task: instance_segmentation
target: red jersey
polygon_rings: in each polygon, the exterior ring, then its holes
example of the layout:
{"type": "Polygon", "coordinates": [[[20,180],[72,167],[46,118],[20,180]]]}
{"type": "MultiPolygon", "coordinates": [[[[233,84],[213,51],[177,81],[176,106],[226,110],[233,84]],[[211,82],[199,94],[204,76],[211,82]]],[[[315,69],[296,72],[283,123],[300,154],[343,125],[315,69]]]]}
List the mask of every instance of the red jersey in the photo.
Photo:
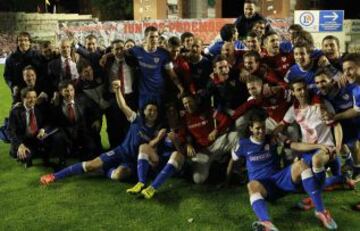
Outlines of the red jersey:
{"type": "Polygon", "coordinates": [[[211,109],[204,112],[203,110],[199,110],[199,112],[193,113],[189,113],[185,112],[184,116],[182,118],[185,126],[185,130],[181,130],[179,133],[179,138],[182,143],[184,143],[186,139],[186,135],[190,135],[193,140],[194,147],[198,150],[199,149],[205,148],[211,145],[214,141],[209,141],[208,136],[215,128],[214,123],[214,119],[216,120],[217,124],[216,130],[220,133],[226,129],[232,122],[230,118],[224,114],[215,111],[211,109]]]}
{"type": "Polygon", "coordinates": [[[188,63],[184,57],[180,56],[174,60],[173,59],[174,69],[174,70],[183,86],[186,91],[193,93],[194,90],[195,92],[195,85],[194,87],[191,78],[191,72],[190,67],[188,63]]]}
{"type": "Polygon", "coordinates": [[[267,55],[263,57],[262,62],[268,65],[277,75],[283,79],[284,79],[285,76],[290,67],[295,64],[293,53],[279,53],[278,55],[272,56],[267,55]]]}
{"type": "Polygon", "coordinates": [[[271,96],[266,97],[264,96],[260,99],[256,99],[252,97],[249,98],[248,101],[236,109],[235,112],[232,117],[235,120],[246,112],[246,111],[255,106],[264,108],[269,116],[270,117],[278,123],[282,121],[287,111],[291,105],[292,101],[292,99],[291,94],[289,90],[285,90],[281,88],[279,92],[271,94],[271,96]]]}

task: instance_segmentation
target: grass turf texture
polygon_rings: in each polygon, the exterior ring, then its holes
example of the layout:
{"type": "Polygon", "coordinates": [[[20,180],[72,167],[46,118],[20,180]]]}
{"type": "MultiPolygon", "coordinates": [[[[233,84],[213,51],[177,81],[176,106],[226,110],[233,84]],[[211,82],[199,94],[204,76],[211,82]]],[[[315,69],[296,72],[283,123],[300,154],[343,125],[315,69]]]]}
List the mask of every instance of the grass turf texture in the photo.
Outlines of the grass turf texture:
{"type": "MultiPolygon", "coordinates": [[[[122,183],[111,181],[99,175],[85,175],[66,179],[48,187],[39,186],[39,177],[52,170],[41,166],[41,161],[35,161],[33,168],[25,169],[8,155],[9,144],[0,143],[0,230],[145,230],[250,230],[250,224],[257,219],[251,209],[245,186],[236,186],[224,189],[219,189],[213,185],[197,186],[183,179],[172,179],[164,185],[152,200],[139,199],[125,193],[126,189],[133,185],[133,183],[122,183]]],[[[287,196],[270,205],[269,209],[274,223],[281,230],[302,231],[307,230],[312,231],[323,230],[314,216],[312,211],[304,212],[296,211],[290,208],[305,194],[287,196]]],[[[360,213],[350,211],[350,205],[360,200],[359,191],[338,191],[324,194],[325,202],[339,226],[339,230],[359,230],[360,213]]],[[[9,91],[3,80],[3,65],[0,65],[0,77],[1,121],[7,116],[10,103],[9,91]]],[[[102,134],[105,140],[104,128],[102,134]]]]}

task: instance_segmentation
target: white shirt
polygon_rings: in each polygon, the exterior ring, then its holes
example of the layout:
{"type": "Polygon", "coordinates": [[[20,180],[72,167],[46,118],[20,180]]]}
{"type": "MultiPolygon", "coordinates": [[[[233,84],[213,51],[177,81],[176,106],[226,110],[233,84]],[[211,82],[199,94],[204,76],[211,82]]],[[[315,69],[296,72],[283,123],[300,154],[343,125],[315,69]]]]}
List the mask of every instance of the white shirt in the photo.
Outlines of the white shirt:
{"type": "MultiPolygon", "coordinates": [[[[331,127],[325,123],[322,119],[321,114],[321,109],[319,104],[314,104],[312,103],[304,108],[300,108],[300,107],[296,105],[292,105],[288,110],[284,117],[284,122],[290,124],[294,122],[298,123],[300,127],[302,136],[302,142],[306,143],[317,144],[322,144],[330,146],[334,146],[334,139],[331,131],[331,127]]],[[[335,113],[333,108],[326,100],[325,102],[326,110],[331,113],[335,113]]]]}
{"type": "MultiPolygon", "coordinates": [[[[77,70],[76,63],[71,60],[71,58],[68,58],[70,67],[71,75],[71,80],[74,80],[79,78],[79,75],[77,70]]],[[[62,56],[61,57],[61,62],[62,74],[64,77],[65,73],[65,68],[66,64],[65,62],[66,60],[67,59],[62,56]]]]}
{"type": "MultiPolygon", "coordinates": [[[[123,68],[124,86],[124,92],[125,94],[129,94],[133,92],[132,86],[133,84],[133,78],[131,69],[126,63],[124,60],[118,60],[116,58],[111,68],[111,74],[110,78],[111,82],[115,80],[119,80],[119,66],[122,61],[123,68]]],[[[110,85],[110,90],[112,93],[112,88],[110,85]]]]}

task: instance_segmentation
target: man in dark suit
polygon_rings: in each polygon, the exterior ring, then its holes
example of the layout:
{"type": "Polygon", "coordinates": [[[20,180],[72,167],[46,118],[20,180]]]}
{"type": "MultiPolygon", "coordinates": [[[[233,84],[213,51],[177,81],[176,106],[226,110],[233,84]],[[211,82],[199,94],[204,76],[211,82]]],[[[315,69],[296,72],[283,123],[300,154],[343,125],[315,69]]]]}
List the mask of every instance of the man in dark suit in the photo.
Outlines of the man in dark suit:
{"type": "Polygon", "coordinates": [[[61,133],[65,136],[67,153],[63,153],[62,160],[63,161],[62,165],[65,165],[66,154],[70,153],[72,156],[77,152],[80,158],[86,160],[93,157],[91,155],[95,154],[96,147],[92,138],[89,134],[87,128],[86,120],[87,112],[85,107],[85,103],[79,98],[75,98],[75,89],[73,84],[69,81],[64,81],[59,84],[59,88],[60,98],[56,100],[54,107],[52,109],[51,117],[55,126],[59,128],[61,133]]]}
{"type": "Polygon", "coordinates": [[[70,80],[74,82],[74,83],[78,80],[79,76],[76,66],[76,64],[71,58],[71,44],[70,40],[66,39],[63,39],[60,43],[60,57],[57,58],[51,61],[48,65],[48,78],[50,82],[51,80],[51,91],[54,92],[56,91],[58,86],[61,81],[66,80],[70,80]]]}
{"type": "Polygon", "coordinates": [[[104,67],[106,72],[105,85],[106,93],[105,97],[111,105],[106,109],[105,114],[107,122],[107,131],[111,148],[114,148],[122,142],[128,130],[130,124],[126,118],[117,105],[115,94],[112,89],[112,82],[116,80],[120,80],[122,84],[122,92],[126,101],[131,108],[136,109],[137,107],[137,96],[134,90],[134,71],[126,63],[124,59],[124,54],[125,50],[124,45],[124,41],[120,40],[114,40],[111,45],[112,49],[110,54],[105,55],[107,56],[106,61],[104,67]]]}
{"type": "Polygon", "coordinates": [[[94,71],[96,77],[104,77],[104,73],[103,69],[100,65],[100,60],[104,53],[104,51],[99,48],[97,43],[97,39],[95,35],[91,34],[85,37],[85,46],[84,46],[79,43],[75,44],[75,49],[76,53],[80,55],[80,60],[84,59],[89,62],[94,71]]]}
{"type": "Polygon", "coordinates": [[[32,160],[34,156],[39,156],[44,159],[44,164],[48,164],[48,154],[59,150],[63,146],[62,140],[55,133],[50,135],[49,131],[56,131],[46,126],[46,121],[40,109],[36,106],[37,94],[34,88],[26,87],[21,90],[22,104],[15,106],[11,111],[9,121],[9,129],[11,144],[10,155],[15,158],[25,163],[25,167],[30,167],[32,164],[32,160]]]}

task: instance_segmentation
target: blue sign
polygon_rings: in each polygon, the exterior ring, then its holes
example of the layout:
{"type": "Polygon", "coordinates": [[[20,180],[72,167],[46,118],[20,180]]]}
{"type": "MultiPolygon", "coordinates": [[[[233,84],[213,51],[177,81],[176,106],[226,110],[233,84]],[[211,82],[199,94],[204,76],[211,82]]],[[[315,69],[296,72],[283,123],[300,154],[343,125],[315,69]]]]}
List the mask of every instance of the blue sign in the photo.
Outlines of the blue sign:
{"type": "Polygon", "coordinates": [[[344,15],[344,11],[342,10],[321,10],[319,16],[319,32],[341,32],[343,29],[344,15]]]}

